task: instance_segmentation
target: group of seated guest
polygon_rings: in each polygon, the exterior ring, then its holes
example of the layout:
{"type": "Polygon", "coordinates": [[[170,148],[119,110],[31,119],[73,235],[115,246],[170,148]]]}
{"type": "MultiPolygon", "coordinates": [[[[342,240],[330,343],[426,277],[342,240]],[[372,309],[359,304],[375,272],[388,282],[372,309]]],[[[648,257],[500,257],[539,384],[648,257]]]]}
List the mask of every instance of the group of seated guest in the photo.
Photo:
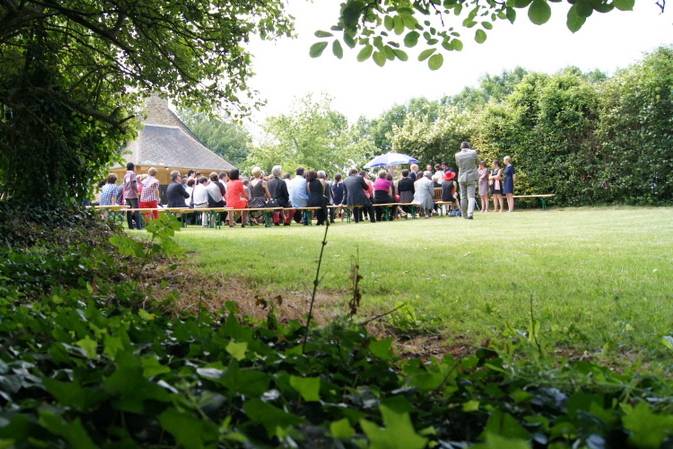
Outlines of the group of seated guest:
{"type": "MultiPolygon", "coordinates": [[[[409,213],[412,203],[426,218],[437,212],[435,189],[439,179],[443,202],[454,204],[456,195],[455,172],[448,170],[439,175],[428,170],[421,172],[415,164],[401,172],[401,176],[396,181],[392,171],[380,170],[372,180],[366,171],[351,169],[344,180],[339,173],[329,182],[326,172],[297,168],[293,177],[283,173],[281,165],[274,166],[268,176],[260,167],[252,167],[249,178],[242,178],[238,169],[218,173],[214,171],[207,176],[191,171],[184,177],[177,171],[172,171],[165,195],[168,208],[190,208],[195,209],[228,208],[220,214],[232,227],[239,223],[244,227],[252,221],[261,221],[265,215],[262,209],[272,209],[272,224],[289,226],[292,221],[307,224],[313,214],[319,225],[334,221],[346,207],[351,211],[355,222],[367,219],[372,222],[381,221],[386,217],[394,219],[409,213]]],[[[124,204],[133,209],[141,208],[153,209],[142,216],[136,211],[127,213],[129,228],[141,228],[145,219],[157,218],[160,199],[156,168],[150,168],[145,175],[136,175],[133,164],[129,162],[123,184],[118,187],[116,175],[110,175],[100,190],[100,205],[124,204]]],[[[207,227],[215,215],[205,210],[193,220],[207,227]]]]}

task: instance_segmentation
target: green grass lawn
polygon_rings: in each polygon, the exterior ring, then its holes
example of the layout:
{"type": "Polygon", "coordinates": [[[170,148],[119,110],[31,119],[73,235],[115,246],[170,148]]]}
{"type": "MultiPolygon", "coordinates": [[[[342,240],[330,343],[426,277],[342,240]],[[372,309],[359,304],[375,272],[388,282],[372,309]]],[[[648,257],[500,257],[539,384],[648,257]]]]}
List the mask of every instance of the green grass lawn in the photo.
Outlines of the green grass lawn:
{"type": "MultiPolygon", "coordinates": [[[[623,363],[662,361],[673,354],[662,343],[662,337],[673,333],[673,208],[583,208],[479,215],[472,221],[455,218],[418,219],[391,223],[340,224],[330,227],[321,288],[347,299],[351,257],[360,252],[364,314],[387,310],[402,302],[409,304],[407,311],[390,316],[391,323],[408,332],[409,327],[478,345],[482,340],[504,341],[509,333],[527,329],[530,321],[530,300],[541,327],[540,338],[546,348],[578,354],[586,350],[590,356],[623,363]]],[[[272,292],[309,291],[324,228],[294,225],[288,228],[212,229],[192,228],[179,232],[178,242],[195,252],[195,263],[204,270],[245,279],[251,286],[272,292]]]]}

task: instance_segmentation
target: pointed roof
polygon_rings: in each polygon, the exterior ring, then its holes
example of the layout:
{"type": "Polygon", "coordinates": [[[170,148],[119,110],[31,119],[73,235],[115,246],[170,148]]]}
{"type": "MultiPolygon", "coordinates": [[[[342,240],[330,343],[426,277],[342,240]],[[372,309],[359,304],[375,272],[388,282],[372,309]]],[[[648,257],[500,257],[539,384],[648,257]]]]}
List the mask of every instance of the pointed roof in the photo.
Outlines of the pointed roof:
{"type": "Polygon", "coordinates": [[[167,167],[181,169],[228,170],[235,168],[234,166],[206,147],[179,118],[168,106],[168,101],[153,94],[146,102],[146,117],[136,139],[124,148],[123,155],[126,162],[132,162],[136,165],[147,166],[167,167]]]}

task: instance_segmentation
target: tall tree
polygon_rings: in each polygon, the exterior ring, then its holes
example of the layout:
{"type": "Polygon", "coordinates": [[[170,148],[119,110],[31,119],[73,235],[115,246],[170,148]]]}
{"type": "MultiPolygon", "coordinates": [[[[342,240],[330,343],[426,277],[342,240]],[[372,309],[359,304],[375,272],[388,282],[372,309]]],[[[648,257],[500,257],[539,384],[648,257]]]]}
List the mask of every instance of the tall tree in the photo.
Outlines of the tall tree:
{"type": "Polygon", "coordinates": [[[282,0],[212,0],[208,1],[154,0],[131,2],[120,0],[12,0],[0,2],[0,109],[4,112],[0,125],[0,157],[5,193],[18,202],[58,202],[85,194],[88,182],[104,166],[133,131],[134,108],[140,97],[156,91],[174,98],[179,103],[205,108],[227,102],[243,109],[242,93],[247,93],[247,80],[251,73],[250,57],[243,45],[254,32],[266,38],[287,34],[291,31],[290,19],[284,14],[282,0]],[[43,182],[26,182],[26,177],[43,182]]]}

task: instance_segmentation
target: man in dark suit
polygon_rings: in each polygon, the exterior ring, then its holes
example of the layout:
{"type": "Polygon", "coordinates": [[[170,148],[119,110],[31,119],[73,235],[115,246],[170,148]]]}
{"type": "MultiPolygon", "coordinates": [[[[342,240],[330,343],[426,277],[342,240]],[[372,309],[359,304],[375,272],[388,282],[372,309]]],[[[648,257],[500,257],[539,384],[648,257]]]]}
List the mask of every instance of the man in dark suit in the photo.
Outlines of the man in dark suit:
{"type": "MultiPolygon", "coordinates": [[[[349,176],[344,181],[344,200],[347,206],[351,207],[353,211],[354,221],[357,223],[361,221],[363,209],[368,209],[372,208],[370,200],[366,196],[364,192],[369,188],[363,177],[359,176],[357,169],[352,169],[349,172],[349,176]]],[[[369,216],[373,217],[373,214],[369,216]]]]}
{"type": "Polygon", "coordinates": [[[178,171],[172,171],[170,174],[171,182],[168,186],[166,192],[168,203],[168,207],[179,207],[183,208],[186,207],[185,199],[190,197],[186,191],[182,183],[181,176],[178,171]]]}

